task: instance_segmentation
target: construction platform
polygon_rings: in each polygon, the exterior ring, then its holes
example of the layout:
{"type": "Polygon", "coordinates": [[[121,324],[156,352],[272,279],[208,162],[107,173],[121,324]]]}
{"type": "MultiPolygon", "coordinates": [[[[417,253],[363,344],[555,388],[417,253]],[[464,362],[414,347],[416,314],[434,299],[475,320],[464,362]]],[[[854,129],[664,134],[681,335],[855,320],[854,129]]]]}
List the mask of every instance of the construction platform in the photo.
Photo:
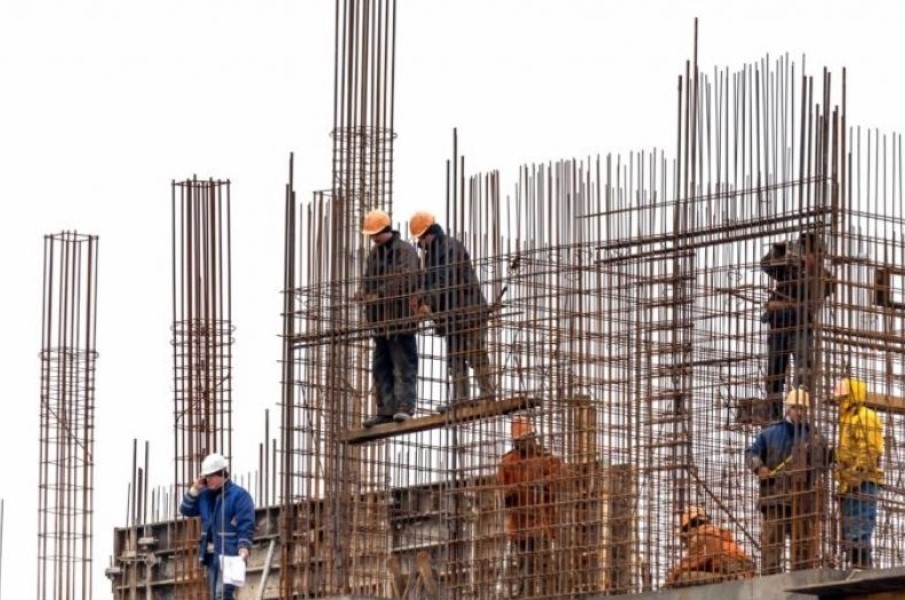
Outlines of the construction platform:
{"type": "Polygon", "coordinates": [[[449,412],[410,419],[401,423],[389,423],[367,428],[348,431],[342,439],[345,443],[354,444],[360,444],[372,441],[405,434],[418,432],[450,426],[492,417],[504,415],[540,406],[542,402],[538,397],[514,396],[506,399],[481,401],[455,408],[449,412]]]}

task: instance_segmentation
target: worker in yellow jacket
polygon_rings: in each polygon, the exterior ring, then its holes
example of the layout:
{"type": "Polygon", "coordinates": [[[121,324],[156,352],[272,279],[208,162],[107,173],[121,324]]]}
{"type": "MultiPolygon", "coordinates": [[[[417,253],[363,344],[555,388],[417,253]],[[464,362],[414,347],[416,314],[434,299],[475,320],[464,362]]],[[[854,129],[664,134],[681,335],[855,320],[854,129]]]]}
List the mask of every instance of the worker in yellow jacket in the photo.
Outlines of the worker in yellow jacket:
{"type": "Polygon", "coordinates": [[[864,381],[851,377],[845,377],[838,382],[834,390],[834,398],[839,406],[838,440],[835,454],[836,468],[835,472],[841,501],[842,534],[843,542],[851,568],[872,568],[872,538],[877,518],[878,489],[884,479],[880,464],[884,448],[883,424],[876,412],[865,406],[867,387],[864,381]]]}

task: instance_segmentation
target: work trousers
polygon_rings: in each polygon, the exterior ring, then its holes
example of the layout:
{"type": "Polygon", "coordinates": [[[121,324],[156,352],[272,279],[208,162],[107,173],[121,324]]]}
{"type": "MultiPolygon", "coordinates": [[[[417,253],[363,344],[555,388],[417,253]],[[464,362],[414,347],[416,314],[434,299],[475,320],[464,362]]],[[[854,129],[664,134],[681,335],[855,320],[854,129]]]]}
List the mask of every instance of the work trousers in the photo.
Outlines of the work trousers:
{"type": "Polygon", "coordinates": [[[374,337],[375,344],[372,362],[372,372],[377,395],[377,415],[391,417],[397,412],[413,413],[415,405],[418,364],[417,347],[415,335],[406,333],[374,337]]]}
{"type": "Polygon", "coordinates": [[[875,482],[862,482],[858,487],[848,491],[842,495],[840,506],[842,531],[842,540],[851,568],[865,569],[872,568],[872,538],[877,519],[878,487],[875,482]]]}
{"type": "Polygon", "coordinates": [[[763,519],[761,547],[762,553],[762,575],[781,573],[782,561],[786,539],[790,537],[791,555],[791,570],[798,570],[816,567],[817,529],[814,515],[794,515],[791,506],[779,504],[762,508],[763,519]]]}
{"type": "Polygon", "coordinates": [[[781,420],[783,416],[783,404],[786,380],[791,358],[794,358],[795,366],[794,386],[802,386],[811,393],[815,391],[812,386],[814,369],[814,336],[810,324],[803,324],[799,326],[783,327],[770,326],[767,336],[768,361],[765,382],[769,414],[763,415],[771,420],[781,420]]]}
{"type": "Polygon", "coordinates": [[[448,369],[452,384],[452,395],[454,403],[469,401],[470,395],[470,385],[468,375],[469,367],[474,370],[481,398],[491,398],[495,392],[494,388],[487,346],[487,325],[483,324],[469,330],[452,333],[446,336],[448,369]]]}
{"type": "Polygon", "coordinates": [[[234,600],[235,586],[229,585],[224,585],[222,581],[222,575],[220,561],[218,555],[208,555],[206,563],[207,565],[207,578],[209,591],[211,600],[234,600]]]}
{"type": "Polygon", "coordinates": [[[516,581],[512,582],[512,597],[521,599],[538,598],[552,598],[561,592],[557,583],[561,575],[555,563],[555,556],[549,538],[538,536],[511,540],[511,547],[515,555],[518,569],[516,581]]]}

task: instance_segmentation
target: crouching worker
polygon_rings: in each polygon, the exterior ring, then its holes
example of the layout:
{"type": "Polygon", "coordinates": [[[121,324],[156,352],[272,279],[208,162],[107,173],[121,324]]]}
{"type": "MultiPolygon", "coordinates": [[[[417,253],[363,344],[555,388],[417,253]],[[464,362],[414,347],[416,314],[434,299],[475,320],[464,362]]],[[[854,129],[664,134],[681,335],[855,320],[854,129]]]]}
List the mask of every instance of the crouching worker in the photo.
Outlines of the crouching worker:
{"type": "Polygon", "coordinates": [[[681,521],[680,536],[687,551],[686,555],[668,572],[665,587],[679,587],[750,578],[755,576],[755,566],[753,561],[737,544],[728,530],[712,524],[706,512],[701,507],[691,507],[682,514],[681,521]]]}

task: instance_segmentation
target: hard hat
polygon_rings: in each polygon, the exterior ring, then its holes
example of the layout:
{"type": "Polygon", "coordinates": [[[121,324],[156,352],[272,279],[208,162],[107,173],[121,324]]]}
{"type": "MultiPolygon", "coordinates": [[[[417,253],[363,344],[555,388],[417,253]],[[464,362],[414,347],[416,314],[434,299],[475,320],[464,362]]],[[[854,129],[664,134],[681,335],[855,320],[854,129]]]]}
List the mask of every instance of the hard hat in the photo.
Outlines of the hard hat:
{"type": "Polygon", "coordinates": [[[835,386],[833,394],[834,398],[838,399],[849,396],[851,393],[851,386],[850,381],[848,377],[844,377],[837,382],[835,386]]]}
{"type": "Polygon", "coordinates": [[[228,470],[228,465],[226,460],[220,453],[212,453],[206,456],[202,462],[201,475],[205,477],[221,471],[228,470]]]}
{"type": "Polygon", "coordinates": [[[699,506],[691,506],[681,514],[680,527],[683,530],[687,528],[692,521],[696,519],[704,521],[710,521],[705,509],[699,506]]]}
{"type": "Polygon", "coordinates": [[[420,238],[435,222],[435,218],[432,214],[423,211],[419,211],[412,216],[409,223],[409,227],[411,235],[416,238],[420,238]]]}
{"type": "Polygon", "coordinates": [[[389,215],[385,211],[378,209],[370,211],[365,215],[361,232],[366,235],[375,235],[391,225],[391,220],[389,215]]]}
{"type": "Polygon", "coordinates": [[[810,406],[810,398],[808,392],[802,388],[795,388],[788,393],[785,399],[785,405],[788,407],[799,407],[806,408],[810,406]]]}
{"type": "Polygon", "coordinates": [[[534,429],[530,419],[527,415],[518,415],[513,418],[511,424],[511,435],[514,441],[528,438],[534,435],[534,429]]]}

